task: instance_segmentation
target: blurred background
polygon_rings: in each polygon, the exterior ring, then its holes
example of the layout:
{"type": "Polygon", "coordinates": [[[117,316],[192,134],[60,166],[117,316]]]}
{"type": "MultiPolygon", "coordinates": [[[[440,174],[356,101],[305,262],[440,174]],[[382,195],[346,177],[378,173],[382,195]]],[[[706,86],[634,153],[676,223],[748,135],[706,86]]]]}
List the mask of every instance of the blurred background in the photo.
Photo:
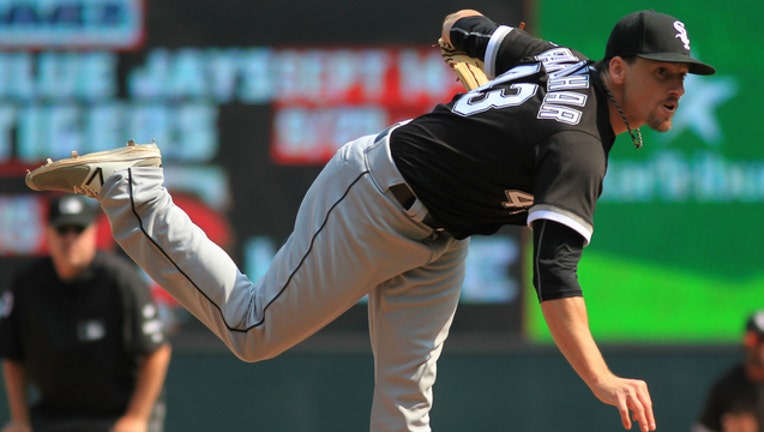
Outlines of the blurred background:
{"type": "MultiPolygon", "coordinates": [[[[651,387],[660,431],[689,431],[712,379],[739,357],[744,318],[754,309],[764,307],[764,223],[764,153],[757,132],[764,82],[757,77],[764,60],[750,49],[764,43],[759,21],[764,15],[764,3],[740,0],[732,7],[716,0],[610,1],[522,0],[486,1],[387,0],[383,2],[280,0],[3,0],[0,4],[0,289],[7,287],[11,272],[26,260],[44,254],[45,195],[30,192],[23,183],[24,172],[51,158],[114,148],[132,139],[140,143],[156,140],[163,152],[167,186],[180,206],[255,280],[289,233],[300,198],[330,155],[344,142],[424,112],[461,90],[434,47],[444,15],[462,8],[476,8],[498,22],[516,26],[522,20],[531,34],[576,48],[593,59],[600,59],[612,24],[628,12],[651,8],[676,16],[687,24],[694,55],[718,68],[712,77],[689,76],[673,130],[663,135],[644,129],[645,148],[636,151],[626,136],[620,136],[612,152],[605,191],[597,209],[595,234],[581,261],[580,273],[593,331],[612,369],[618,374],[646,379],[651,387]]],[[[528,234],[524,228],[505,228],[497,236],[473,238],[462,302],[441,360],[431,423],[435,431],[621,431],[617,411],[598,403],[552,345],[528,278],[528,234]]],[[[153,289],[172,331],[175,350],[167,381],[168,431],[359,431],[367,429],[373,374],[363,302],[313,337],[277,359],[255,364],[241,363],[157,286],[153,289]]],[[[115,249],[106,221],[101,221],[101,248],[115,249]]],[[[4,392],[0,399],[0,423],[8,418],[4,392]]]]}

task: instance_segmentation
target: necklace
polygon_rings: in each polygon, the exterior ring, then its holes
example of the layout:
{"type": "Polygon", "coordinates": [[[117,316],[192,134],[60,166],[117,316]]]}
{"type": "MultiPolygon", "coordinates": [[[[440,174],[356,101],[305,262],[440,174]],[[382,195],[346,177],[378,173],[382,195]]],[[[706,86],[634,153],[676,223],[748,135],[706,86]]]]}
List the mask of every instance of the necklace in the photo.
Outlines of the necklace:
{"type": "Polygon", "coordinates": [[[603,82],[603,86],[610,100],[612,101],[625,125],[633,143],[636,149],[640,149],[643,144],[641,132],[638,127],[635,131],[632,129],[619,103],[618,103],[609,89],[603,82]]]}

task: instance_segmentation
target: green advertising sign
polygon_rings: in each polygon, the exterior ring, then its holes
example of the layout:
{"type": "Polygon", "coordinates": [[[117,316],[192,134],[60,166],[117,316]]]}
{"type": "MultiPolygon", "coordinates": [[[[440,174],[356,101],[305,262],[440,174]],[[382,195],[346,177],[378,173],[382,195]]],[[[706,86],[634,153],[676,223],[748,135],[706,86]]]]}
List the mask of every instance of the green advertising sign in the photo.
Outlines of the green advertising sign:
{"type": "MultiPolygon", "coordinates": [[[[537,4],[536,27],[529,31],[552,42],[577,48],[592,59],[601,59],[610,29],[619,18],[635,10],[652,9],[675,16],[684,22],[690,36],[693,55],[718,69],[714,76],[689,75],[672,130],[661,134],[643,127],[645,147],[636,151],[626,134],[619,137],[612,151],[603,194],[597,208],[593,241],[586,249],[578,272],[590,315],[590,325],[598,340],[606,342],[677,342],[698,343],[735,342],[740,340],[744,318],[754,309],[764,306],[764,147],[761,141],[764,83],[757,74],[764,69],[764,58],[752,49],[764,45],[764,33],[760,21],[764,14],[764,4],[757,0],[739,0],[725,8],[716,0],[644,2],[636,0],[579,2],[544,0],[537,4]]],[[[526,327],[532,340],[548,341],[550,337],[533,296],[526,303],[526,327]]]]}

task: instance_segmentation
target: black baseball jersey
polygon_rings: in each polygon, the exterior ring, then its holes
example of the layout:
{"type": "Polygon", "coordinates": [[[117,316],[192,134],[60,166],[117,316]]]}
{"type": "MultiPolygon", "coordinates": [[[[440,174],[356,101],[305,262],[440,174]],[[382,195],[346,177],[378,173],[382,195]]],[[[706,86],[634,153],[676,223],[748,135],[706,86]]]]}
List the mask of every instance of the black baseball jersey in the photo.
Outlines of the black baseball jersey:
{"type": "Polygon", "coordinates": [[[438,222],[457,239],[476,234],[492,234],[504,224],[530,224],[535,220],[544,219],[558,222],[578,232],[588,242],[593,231],[593,217],[596,201],[601,193],[609,152],[615,139],[609,120],[607,97],[597,71],[592,68],[590,60],[577,51],[535,38],[520,29],[497,25],[484,16],[460,19],[451,34],[454,44],[472,56],[485,59],[485,70],[493,80],[481,88],[456,96],[448,104],[440,104],[431,112],[395,129],[391,136],[391,153],[398,168],[415,193],[438,222]]]}
{"type": "Polygon", "coordinates": [[[763,384],[756,385],[746,377],[743,364],[739,364],[728,371],[714,383],[708,395],[699,419],[700,424],[712,431],[722,431],[721,419],[723,415],[728,413],[739,414],[746,413],[756,416],[757,409],[764,401],[758,400],[757,394],[762,391],[763,384]]]}
{"type": "Polygon", "coordinates": [[[24,366],[30,381],[39,390],[40,401],[32,407],[34,414],[50,419],[76,417],[119,416],[124,413],[134,389],[138,366],[143,356],[154,351],[166,341],[163,327],[148,287],[131,263],[110,253],[98,252],[93,262],[77,279],[64,283],[56,275],[51,258],[39,259],[15,276],[11,288],[4,293],[0,321],[0,356],[19,362],[24,366]]]}

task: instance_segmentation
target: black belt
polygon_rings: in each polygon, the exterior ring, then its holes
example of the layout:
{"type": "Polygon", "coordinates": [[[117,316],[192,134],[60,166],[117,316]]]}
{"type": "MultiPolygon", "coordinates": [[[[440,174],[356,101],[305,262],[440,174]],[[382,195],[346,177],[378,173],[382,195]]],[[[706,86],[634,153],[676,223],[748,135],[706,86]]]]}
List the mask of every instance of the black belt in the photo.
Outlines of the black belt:
{"type": "MultiPolygon", "coordinates": [[[[390,186],[389,188],[396,200],[400,203],[404,210],[409,210],[416,201],[416,197],[410,187],[405,183],[401,183],[390,186]]],[[[445,231],[442,227],[431,215],[428,210],[427,215],[423,218],[422,223],[437,231],[445,231]]]]}
{"type": "Polygon", "coordinates": [[[393,185],[388,188],[399,203],[400,203],[404,210],[409,210],[416,200],[416,197],[408,185],[404,183],[393,185]]]}

